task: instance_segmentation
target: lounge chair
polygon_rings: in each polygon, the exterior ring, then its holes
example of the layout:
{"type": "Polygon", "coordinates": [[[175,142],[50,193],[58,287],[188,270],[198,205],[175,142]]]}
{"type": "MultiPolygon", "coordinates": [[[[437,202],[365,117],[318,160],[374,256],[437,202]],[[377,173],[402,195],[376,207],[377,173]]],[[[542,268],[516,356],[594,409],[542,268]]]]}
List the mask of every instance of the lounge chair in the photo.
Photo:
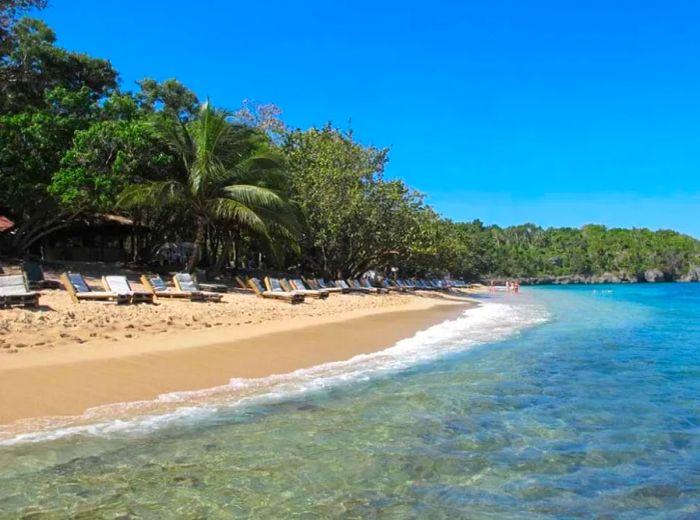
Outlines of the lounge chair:
{"type": "Polygon", "coordinates": [[[362,278],[358,280],[361,286],[370,289],[374,289],[379,293],[389,293],[388,289],[386,289],[382,287],[377,287],[373,286],[367,278],[362,278]]]}
{"type": "Polygon", "coordinates": [[[302,280],[305,286],[313,290],[320,290],[321,288],[319,285],[318,280],[304,277],[302,277],[302,280]]]}
{"type": "Polygon", "coordinates": [[[341,287],[338,287],[327,282],[324,279],[320,278],[315,280],[316,285],[315,289],[316,288],[328,291],[331,293],[348,293],[350,289],[345,289],[341,287]]]}
{"type": "Polygon", "coordinates": [[[447,291],[449,291],[449,287],[447,283],[443,280],[433,279],[429,280],[429,281],[432,285],[434,287],[438,290],[447,291]]]}
{"type": "Polygon", "coordinates": [[[129,302],[129,296],[125,294],[119,294],[111,292],[99,291],[93,291],[88,285],[80,273],[64,273],[60,278],[67,292],[74,303],[79,303],[82,301],[90,301],[106,303],[110,303],[125,304],[129,302]]]}
{"type": "Polygon", "coordinates": [[[134,291],[126,276],[120,275],[109,275],[102,277],[102,281],[105,291],[112,292],[119,294],[126,294],[129,298],[130,303],[154,303],[154,294],[150,292],[140,291],[134,291]]]}
{"type": "Polygon", "coordinates": [[[202,290],[205,291],[221,293],[227,293],[229,289],[227,285],[223,284],[210,282],[207,278],[205,272],[198,272],[196,279],[198,287],[202,290]]]}
{"type": "Polygon", "coordinates": [[[143,286],[157,298],[171,298],[188,299],[192,301],[203,301],[202,293],[198,292],[181,291],[167,286],[164,280],[158,275],[142,275],[140,279],[143,286]]]}
{"type": "Polygon", "coordinates": [[[50,280],[45,277],[45,274],[41,265],[35,262],[27,261],[22,261],[22,267],[24,272],[30,289],[59,289],[63,287],[59,280],[50,280]]]}
{"type": "Polygon", "coordinates": [[[181,291],[193,293],[195,292],[200,294],[202,299],[206,301],[220,302],[223,295],[219,293],[207,291],[202,291],[192,275],[188,273],[178,273],[173,276],[173,282],[177,289],[181,291]]]}
{"type": "Polygon", "coordinates": [[[28,307],[37,307],[39,303],[39,298],[40,294],[29,290],[27,279],[25,274],[19,274],[15,275],[0,275],[0,307],[9,307],[17,305],[28,307]]]}
{"type": "Polygon", "coordinates": [[[287,294],[300,294],[306,296],[305,294],[299,291],[292,289],[288,282],[277,278],[265,277],[264,282],[266,290],[273,293],[278,294],[284,293],[287,294]]]}
{"type": "Polygon", "coordinates": [[[267,290],[259,279],[255,278],[250,278],[248,281],[249,286],[257,296],[265,298],[281,300],[282,301],[286,301],[293,304],[303,303],[305,299],[304,295],[297,292],[276,292],[267,290]]]}
{"type": "Polygon", "coordinates": [[[434,286],[423,280],[415,280],[414,285],[417,290],[432,291],[437,290],[434,286]]]}
{"type": "Polygon", "coordinates": [[[410,284],[403,280],[397,278],[396,283],[397,285],[407,291],[412,291],[416,290],[416,288],[414,284],[410,284]]]}
{"type": "Polygon", "coordinates": [[[352,292],[359,293],[368,294],[371,292],[364,288],[351,285],[345,280],[340,279],[335,281],[336,286],[342,289],[347,292],[352,292]]]}
{"type": "Polygon", "coordinates": [[[355,279],[348,279],[347,282],[352,289],[370,294],[379,294],[379,289],[372,287],[367,287],[361,284],[359,280],[355,279]]]}
{"type": "Polygon", "coordinates": [[[288,283],[291,289],[300,292],[306,296],[321,299],[327,299],[330,295],[329,291],[323,290],[313,289],[309,289],[304,283],[301,279],[292,279],[288,281],[288,283]]]}
{"type": "Polygon", "coordinates": [[[406,291],[402,288],[392,284],[387,278],[384,278],[381,283],[383,288],[387,290],[387,291],[400,292],[404,292],[406,291]]]}

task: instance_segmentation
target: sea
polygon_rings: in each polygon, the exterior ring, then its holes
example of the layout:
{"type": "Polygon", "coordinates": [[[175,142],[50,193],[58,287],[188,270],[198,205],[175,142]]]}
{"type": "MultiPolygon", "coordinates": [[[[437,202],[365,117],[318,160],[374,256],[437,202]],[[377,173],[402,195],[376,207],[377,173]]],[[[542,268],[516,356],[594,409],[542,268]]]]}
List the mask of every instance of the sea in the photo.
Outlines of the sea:
{"type": "Polygon", "coordinates": [[[0,438],[0,519],[317,519],[700,519],[700,284],[643,284],[625,285],[523,288],[519,294],[484,294],[480,305],[380,352],[261,380],[233,380],[222,388],[160,396],[167,409],[110,419],[110,410],[102,409],[76,423],[48,423],[35,430],[0,438]]]}

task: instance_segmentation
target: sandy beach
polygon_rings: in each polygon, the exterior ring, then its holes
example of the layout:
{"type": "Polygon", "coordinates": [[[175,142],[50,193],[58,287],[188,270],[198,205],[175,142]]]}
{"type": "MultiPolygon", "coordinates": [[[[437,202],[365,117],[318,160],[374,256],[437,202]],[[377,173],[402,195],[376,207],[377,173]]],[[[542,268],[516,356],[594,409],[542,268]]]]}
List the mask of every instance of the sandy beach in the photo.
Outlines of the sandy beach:
{"type": "Polygon", "coordinates": [[[422,295],[333,295],[326,301],[310,300],[298,306],[260,299],[248,294],[227,293],[222,303],[195,303],[180,301],[161,301],[154,305],[124,306],[71,303],[63,291],[45,291],[42,300],[43,311],[5,310],[0,315],[1,346],[0,353],[0,424],[6,425],[17,420],[50,416],[78,415],[95,406],[122,402],[153,399],[162,394],[175,391],[203,389],[225,384],[232,378],[255,378],[284,373],[383,349],[432,325],[459,315],[471,302],[462,296],[444,297],[430,293],[422,295]]]}

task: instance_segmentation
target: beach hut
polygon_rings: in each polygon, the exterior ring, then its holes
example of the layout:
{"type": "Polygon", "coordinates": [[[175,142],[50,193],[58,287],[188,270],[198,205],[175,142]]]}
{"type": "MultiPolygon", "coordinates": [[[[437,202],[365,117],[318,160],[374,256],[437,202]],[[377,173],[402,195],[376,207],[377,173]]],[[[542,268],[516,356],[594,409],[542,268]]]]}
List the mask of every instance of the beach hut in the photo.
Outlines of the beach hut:
{"type": "Polygon", "coordinates": [[[138,228],[133,221],[123,216],[108,214],[96,216],[77,220],[68,224],[63,228],[46,235],[40,245],[40,251],[44,260],[99,262],[125,262],[129,256],[127,247],[138,228]]]}

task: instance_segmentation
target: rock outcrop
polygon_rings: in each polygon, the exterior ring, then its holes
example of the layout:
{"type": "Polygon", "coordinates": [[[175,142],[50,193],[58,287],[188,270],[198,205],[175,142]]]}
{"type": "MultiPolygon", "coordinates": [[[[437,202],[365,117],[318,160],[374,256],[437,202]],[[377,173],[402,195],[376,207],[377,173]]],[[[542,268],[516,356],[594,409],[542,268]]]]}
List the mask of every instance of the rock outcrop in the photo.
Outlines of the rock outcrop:
{"type": "Polygon", "coordinates": [[[700,266],[694,266],[689,269],[688,273],[687,273],[679,278],[679,281],[686,282],[696,282],[700,281],[700,266]]]}
{"type": "Polygon", "coordinates": [[[663,272],[658,269],[649,269],[644,272],[644,280],[650,283],[661,282],[665,281],[665,276],[663,272]]]}

